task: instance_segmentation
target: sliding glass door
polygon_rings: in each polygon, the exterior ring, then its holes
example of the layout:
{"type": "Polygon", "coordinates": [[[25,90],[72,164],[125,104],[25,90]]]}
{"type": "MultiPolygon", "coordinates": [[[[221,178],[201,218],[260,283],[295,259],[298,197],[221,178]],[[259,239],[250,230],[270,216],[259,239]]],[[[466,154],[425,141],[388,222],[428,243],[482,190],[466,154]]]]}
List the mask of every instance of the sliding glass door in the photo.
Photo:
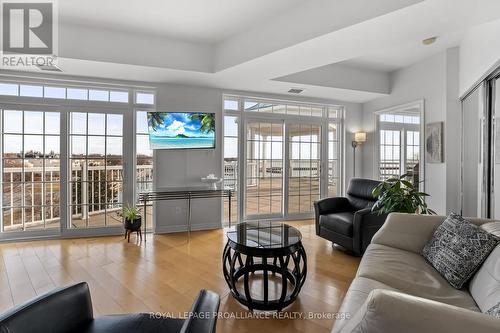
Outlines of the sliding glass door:
{"type": "Polygon", "coordinates": [[[123,204],[134,205],[136,193],[153,188],[153,160],[148,141],[146,112],[155,110],[155,92],[149,89],[130,87],[96,86],[92,83],[89,87],[74,82],[66,86],[63,82],[46,84],[39,80],[31,83],[6,81],[5,77],[0,82],[0,157],[1,188],[0,205],[0,240],[8,240],[49,236],[85,236],[122,233],[123,224],[121,212],[123,204]]]}
{"type": "Polygon", "coordinates": [[[245,168],[246,168],[245,183],[245,217],[251,219],[256,218],[275,217],[283,216],[283,144],[284,140],[283,127],[283,122],[272,122],[268,120],[249,120],[246,124],[246,143],[247,141],[245,168]]]}
{"type": "MultiPolygon", "coordinates": [[[[223,101],[224,114],[223,129],[224,136],[223,163],[224,187],[236,190],[237,196],[231,203],[232,222],[239,221],[272,218],[281,219],[293,219],[312,218],[314,213],[313,202],[323,197],[334,197],[342,194],[343,167],[342,163],[343,121],[343,107],[339,106],[311,104],[234,96],[224,96],[223,101]]],[[[229,204],[226,200],[223,204],[224,214],[224,222],[228,220],[229,204]]]]}
{"type": "Polygon", "coordinates": [[[2,232],[20,232],[30,230],[44,230],[52,228],[59,228],[60,222],[60,125],[60,112],[37,111],[26,109],[6,109],[1,110],[2,138],[2,203],[3,215],[2,232]]]}
{"type": "Polygon", "coordinates": [[[119,214],[124,201],[123,194],[123,115],[118,113],[76,112],[69,112],[69,141],[70,151],[69,155],[70,177],[69,187],[70,199],[70,228],[84,229],[85,228],[122,225],[122,219],[119,214]]]}
{"type": "Polygon", "coordinates": [[[271,121],[267,119],[249,119],[246,123],[245,194],[245,218],[250,219],[274,217],[290,217],[309,216],[313,211],[313,201],[320,199],[321,187],[321,124],[309,123],[299,123],[284,121],[271,121]]]}
{"type": "Polygon", "coordinates": [[[469,216],[487,217],[488,213],[487,201],[488,185],[488,154],[484,152],[488,144],[488,121],[487,110],[484,103],[485,86],[480,86],[469,94],[462,102],[462,147],[461,186],[462,190],[461,205],[462,215],[469,216]]]}
{"type": "Polygon", "coordinates": [[[287,144],[288,148],[287,155],[288,168],[287,187],[287,211],[288,215],[310,214],[313,210],[313,202],[320,198],[321,158],[321,124],[299,123],[290,123],[287,127],[287,144]]]}
{"type": "Polygon", "coordinates": [[[491,167],[491,187],[490,210],[491,214],[489,217],[496,220],[500,220],[500,78],[496,78],[492,87],[492,94],[494,95],[493,99],[495,103],[494,108],[492,111],[491,120],[491,144],[492,148],[491,159],[492,160],[491,167]]]}

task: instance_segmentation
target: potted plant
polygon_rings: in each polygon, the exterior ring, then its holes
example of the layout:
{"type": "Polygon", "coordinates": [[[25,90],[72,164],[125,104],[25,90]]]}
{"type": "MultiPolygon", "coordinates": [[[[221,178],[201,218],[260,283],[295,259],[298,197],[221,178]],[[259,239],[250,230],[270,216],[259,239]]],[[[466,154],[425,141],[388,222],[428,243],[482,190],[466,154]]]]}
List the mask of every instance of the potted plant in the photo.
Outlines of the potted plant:
{"type": "Polygon", "coordinates": [[[372,212],[376,212],[380,215],[394,212],[424,214],[436,215],[436,213],[428,207],[425,201],[425,197],[429,196],[427,193],[419,191],[411,182],[407,180],[408,176],[406,174],[400,177],[392,177],[380,183],[372,192],[373,196],[378,199],[372,208],[372,212]]]}
{"type": "Polygon", "coordinates": [[[141,227],[141,216],[140,216],[138,208],[134,206],[129,205],[125,205],[123,208],[122,213],[124,220],[124,225],[126,232],[125,236],[126,235],[127,237],[127,231],[128,233],[133,232],[139,232],[141,227]]]}

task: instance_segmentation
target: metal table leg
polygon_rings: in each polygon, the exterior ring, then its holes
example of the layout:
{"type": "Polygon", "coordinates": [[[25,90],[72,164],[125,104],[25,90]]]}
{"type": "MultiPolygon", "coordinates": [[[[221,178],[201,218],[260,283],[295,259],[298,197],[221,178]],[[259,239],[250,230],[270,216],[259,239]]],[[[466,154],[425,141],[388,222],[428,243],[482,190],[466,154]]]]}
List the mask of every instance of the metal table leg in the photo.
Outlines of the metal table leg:
{"type": "Polygon", "coordinates": [[[228,197],[229,209],[228,207],[229,216],[228,221],[229,219],[229,229],[231,226],[231,213],[232,215],[231,206],[231,192],[229,192],[228,197]]]}
{"type": "Polygon", "coordinates": [[[191,194],[188,194],[188,226],[188,237],[190,240],[191,228],[191,194]]]}
{"type": "Polygon", "coordinates": [[[144,204],[144,214],[143,212],[144,216],[144,242],[146,242],[147,224],[147,210],[146,212],[147,206],[147,202],[145,199],[144,204]]]}

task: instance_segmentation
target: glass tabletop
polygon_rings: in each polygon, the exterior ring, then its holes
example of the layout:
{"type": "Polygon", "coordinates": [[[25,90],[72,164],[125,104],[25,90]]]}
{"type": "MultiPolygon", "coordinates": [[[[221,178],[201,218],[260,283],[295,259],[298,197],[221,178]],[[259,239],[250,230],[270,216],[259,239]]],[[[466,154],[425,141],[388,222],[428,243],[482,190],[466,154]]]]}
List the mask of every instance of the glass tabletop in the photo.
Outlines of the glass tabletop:
{"type": "Polygon", "coordinates": [[[302,237],[299,230],[291,226],[277,222],[265,221],[254,221],[250,222],[242,222],[231,228],[227,233],[228,239],[237,244],[249,247],[258,248],[276,249],[291,246],[300,242],[302,237]]]}

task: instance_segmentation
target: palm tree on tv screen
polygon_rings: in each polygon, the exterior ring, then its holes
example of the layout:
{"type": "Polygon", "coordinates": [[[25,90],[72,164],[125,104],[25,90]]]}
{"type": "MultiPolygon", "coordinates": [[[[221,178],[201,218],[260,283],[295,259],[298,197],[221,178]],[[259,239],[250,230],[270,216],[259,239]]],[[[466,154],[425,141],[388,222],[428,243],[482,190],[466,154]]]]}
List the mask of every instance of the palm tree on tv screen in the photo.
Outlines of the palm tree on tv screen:
{"type": "Polygon", "coordinates": [[[161,113],[157,112],[150,112],[152,113],[148,113],[148,125],[155,131],[161,124],[162,126],[164,122],[162,118],[161,113]]]}
{"type": "Polygon", "coordinates": [[[203,133],[211,133],[215,132],[215,114],[211,113],[194,113],[189,115],[190,120],[195,121],[195,120],[200,121],[201,125],[199,130],[203,133]]]}

